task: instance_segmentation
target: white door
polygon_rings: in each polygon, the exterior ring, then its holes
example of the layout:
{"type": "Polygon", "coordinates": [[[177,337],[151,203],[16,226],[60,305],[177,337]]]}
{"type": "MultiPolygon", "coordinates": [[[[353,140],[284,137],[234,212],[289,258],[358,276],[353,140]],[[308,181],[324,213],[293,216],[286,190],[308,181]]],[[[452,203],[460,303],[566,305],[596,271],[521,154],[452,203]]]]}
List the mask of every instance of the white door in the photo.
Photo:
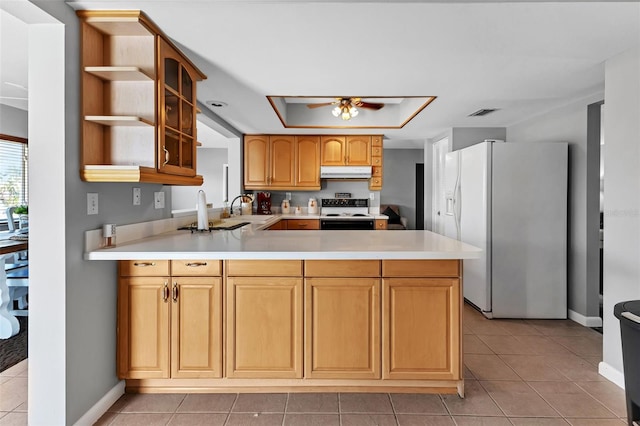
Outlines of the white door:
{"type": "Polygon", "coordinates": [[[432,168],[433,172],[432,195],[432,231],[444,235],[445,233],[445,221],[444,217],[445,205],[445,157],[449,150],[449,141],[447,137],[433,143],[432,148],[433,159],[432,168]]]}

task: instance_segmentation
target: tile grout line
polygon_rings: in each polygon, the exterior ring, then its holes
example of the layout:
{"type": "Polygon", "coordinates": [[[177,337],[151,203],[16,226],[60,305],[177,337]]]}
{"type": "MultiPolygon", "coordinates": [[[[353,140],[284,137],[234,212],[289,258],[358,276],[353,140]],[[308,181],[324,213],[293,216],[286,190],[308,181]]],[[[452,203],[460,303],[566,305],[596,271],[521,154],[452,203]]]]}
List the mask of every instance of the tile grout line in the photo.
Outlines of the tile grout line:
{"type": "Polygon", "coordinates": [[[389,398],[390,406],[391,404],[392,411],[396,425],[399,425],[399,421],[398,419],[396,410],[391,393],[387,393],[387,397],[389,398]]]}

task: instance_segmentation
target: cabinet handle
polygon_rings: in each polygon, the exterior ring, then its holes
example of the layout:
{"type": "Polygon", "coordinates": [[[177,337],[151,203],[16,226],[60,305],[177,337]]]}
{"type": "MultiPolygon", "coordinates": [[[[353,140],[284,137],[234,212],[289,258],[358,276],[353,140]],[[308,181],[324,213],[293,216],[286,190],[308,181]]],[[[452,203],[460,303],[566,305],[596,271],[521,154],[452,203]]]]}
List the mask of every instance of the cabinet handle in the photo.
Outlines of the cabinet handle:
{"type": "Polygon", "coordinates": [[[172,294],[172,299],[174,303],[177,303],[178,295],[178,289],[177,282],[175,282],[173,283],[172,294]]]}
{"type": "Polygon", "coordinates": [[[170,154],[166,147],[163,147],[163,149],[165,153],[165,161],[163,162],[163,166],[167,164],[169,162],[170,158],[170,154]]]}
{"type": "Polygon", "coordinates": [[[168,300],[169,295],[168,282],[166,281],[164,282],[163,293],[163,301],[166,303],[168,300]]]}
{"type": "Polygon", "coordinates": [[[139,267],[148,267],[157,265],[154,263],[156,262],[136,262],[135,261],[134,266],[139,267]]]}
{"type": "Polygon", "coordinates": [[[207,266],[207,262],[191,262],[184,264],[188,267],[194,267],[207,266]]]}

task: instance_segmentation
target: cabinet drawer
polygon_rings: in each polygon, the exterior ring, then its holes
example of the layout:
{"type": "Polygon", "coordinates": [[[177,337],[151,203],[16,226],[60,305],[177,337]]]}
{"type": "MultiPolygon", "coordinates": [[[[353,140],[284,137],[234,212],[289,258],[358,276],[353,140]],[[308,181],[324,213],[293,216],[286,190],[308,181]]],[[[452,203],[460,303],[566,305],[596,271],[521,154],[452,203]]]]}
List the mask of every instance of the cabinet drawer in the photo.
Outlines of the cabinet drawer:
{"type": "Polygon", "coordinates": [[[171,260],[171,274],[174,276],[220,276],[222,269],[220,260],[171,260]]]}
{"type": "Polygon", "coordinates": [[[229,260],[227,263],[227,276],[302,276],[302,260],[229,260]]]}
{"type": "Polygon", "coordinates": [[[373,166],[372,169],[372,176],[377,177],[382,177],[382,172],[383,170],[381,166],[373,166]]]}
{"type": "Polygon", "coordinates": [[[382,273],[384,277],[458,277],[460,273],[459,260],[382,260],[382,273]]]}
{"type": "Polygon", "coordinates": [[[372,136],[371,140],[372,146],[382,146],[382,137],[380,136],[372,136]]]}
{"type": "Polygon", "coordinates": [[[380,260],[307,260],[305,263],[305,277],[380,277],[380,260]]]}
{"type": "Polygon", "coordinates": [[[372,156],[375,157],[381,157],[383,151],[381,146],[375,146],[373,147],[372,148],[372,156]]]}
{"type": "Polygon", "coordinates": [[[389,220],[381,219],[376,219],[375,222],[375,226],[376,230],[385,230],[387,229],[388,221],[389,220]]]}
{"type": "Polygon", "coordinates": [[[119,272],[120,276],[165,276],[169,275],[169,260],[132,260],[128,261],[119,261],[119,272]]]}
{"type": "Polygon", "coordinates": [[[319,224],[319,220],[299,219],[288,219],[287,222],[287,230],[319,230],[320,228],[319,224]]]}
{"type": "Polygon", "coordinates": [[[372,157],[371,162],[373,166],[381,166],[382,164],[382,157],[372,157]]]}

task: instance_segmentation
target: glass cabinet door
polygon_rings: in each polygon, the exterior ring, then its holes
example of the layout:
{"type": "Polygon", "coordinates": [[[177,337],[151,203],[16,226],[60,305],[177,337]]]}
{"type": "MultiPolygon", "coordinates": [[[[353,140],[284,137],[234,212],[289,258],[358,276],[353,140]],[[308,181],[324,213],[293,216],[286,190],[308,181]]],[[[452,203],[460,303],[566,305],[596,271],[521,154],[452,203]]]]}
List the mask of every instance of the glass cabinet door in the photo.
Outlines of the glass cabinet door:
{"type": "Polygon", "coordinates": [[[184,63],[179,56],[168,43],[160,40],[161,47],[160,72],[160,88],[159,129],[158,170],[165,173],[189,176],[196,176],[196,126],[195,119],[196,109],[194,80],[190,72],[189,65],[184,63]]]}

